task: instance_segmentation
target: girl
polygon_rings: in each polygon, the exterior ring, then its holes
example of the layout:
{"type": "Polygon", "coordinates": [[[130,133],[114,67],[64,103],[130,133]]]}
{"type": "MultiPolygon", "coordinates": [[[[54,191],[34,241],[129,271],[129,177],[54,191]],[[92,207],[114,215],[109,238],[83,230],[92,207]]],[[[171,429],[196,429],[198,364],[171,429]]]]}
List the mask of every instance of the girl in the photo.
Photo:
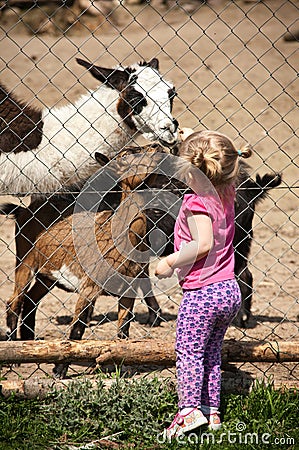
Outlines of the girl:
{"type": "Polygon", "coordinates": [[[179,401],[179,410],[166,433],[169,439],[208,423],[211,430],[218,430],[221,426],[219,413],[221,377],[221,350],[225,333],[241,304],[241,294],[234,275],[234,250],[233,252],[235,182],[238,172],[238,158],[251,156],[252,151],[249,145],[237,151],[231,140],[222,134],[212,131],[195,132],[187,136],[190,130],[186,129],[182,131],[182,142],[178,155],[186,161],[181,171],[187,178],[191,193],[186,194],[176,221],[174,232],[175,236],[174,241],[175,252],[160,260],[156,269],[157,278],[171,277],[176,269],[183,292],[183,297],[178,313],[176,339],[177,371],[177,385],[179,401]]]}

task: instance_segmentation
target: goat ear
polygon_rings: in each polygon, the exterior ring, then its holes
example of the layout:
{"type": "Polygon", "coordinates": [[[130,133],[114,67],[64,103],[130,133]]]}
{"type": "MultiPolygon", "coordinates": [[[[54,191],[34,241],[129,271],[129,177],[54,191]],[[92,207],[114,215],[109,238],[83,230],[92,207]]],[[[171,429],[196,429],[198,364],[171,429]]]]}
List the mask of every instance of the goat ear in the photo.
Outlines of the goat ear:
{"type": "Polygon", "coordinates": [[[77,58],[77,63],[82,66],[88,69],[92,76],[93,76],[97,79],[103,83],[107,84],[108,87],[121,91],[125,88],[128,82],[130,74],[126,71],[117,69],[108,69],[99,67],[92,64],[88,62],[77,58]]]}
{"type": "Polygon", "coordinates": [[[156,70],[159,70],[159,60],[157,58],[153,58],[148,64],[148,66],[156,70]]]}
{"type": "Polygon", "coordinates": [[[108,161],[110,161],[108,157],[101,153],[97,152],[95,154],[95,158],[98,163],[102,166],[104,166],[110,162],[108,161]]]}

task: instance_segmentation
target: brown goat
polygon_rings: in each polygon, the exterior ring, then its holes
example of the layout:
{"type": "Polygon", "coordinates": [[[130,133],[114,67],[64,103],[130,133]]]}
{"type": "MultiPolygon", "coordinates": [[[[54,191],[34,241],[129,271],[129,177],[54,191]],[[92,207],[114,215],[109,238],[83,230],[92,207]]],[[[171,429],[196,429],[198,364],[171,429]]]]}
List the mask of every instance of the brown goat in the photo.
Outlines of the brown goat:
{"type": "MultiPolygon", "coordinates": [[[[163,156],[159,145],[150,145],[143,147],[130,147],[121,153],[121,157],[114,162],[117,166],[116,175],[122,178],[121,183],[121,202],[115,213],[111,211],[93,212],[76,212],[60,219],[46,229],[44,225],[40,227],[40,232],[25,233],[21,228],[21,239],[17,240],[17,262],[14,293],[8,302],[7,315],[7,324],[11,331],[11,339],[16,337],[19,316],[22,312],[21,339],[34,339],[35,318],[36,310],[41,299],[56,285],[65,290],[79,293],[69,339],[81,339],[97,297],[108,292],[104,286],[112,275],[110,268],[117,271],[119,283],[120,276],[129,277],[133,282],[146,275],[148,268],[148,262],[133,261],[124,250],[128,244],[141,253],[148,248],[143,240],[146,234],[146,218],[141,211],[140,196],[134,195],[133,201],[129,194],[151,176],[154,169],[163,156]],[[94,256],[88,246],[90,242],[84,228],[87,216],[87,223],[92,217],[93,231],[99,251],[94,256]],[[81,265],[83,261],[88,261],[89,271],[85,271],[81,265]],[[123,235],[123,224],[127,224],[126,236],[123,235]],[[35,278],[35,284],[30,288],[31,281],[35,278]],[[118,213],[118,221],[114,220],[118,213]]],[[[130,295],[120,295],[118,315],[118,336],[122,338],[128,337],[130,323],[135,299],[131,289],[130,295]]],[[[57,365],[55,374],[60,377],[65,375],[68,366],[57,365]]],[[[28,218],[28,209],[18,206],[19,212],[14,213],[19,219],[21,214],[28,218]]],[[[96,159],[102,165],[108,161],[107,157],[97,154],[96,159]]],[[[53,222],[55,208],[52,204],[53,212],[51,220],[53,222]]],[[[28,231],[33,229],[30,219],[28,231]]],[[[24,217],[16,223],[25,223],[24,217]]],[[[38,214],[34,218],[35,222],[39,220],[38,214]]]]}

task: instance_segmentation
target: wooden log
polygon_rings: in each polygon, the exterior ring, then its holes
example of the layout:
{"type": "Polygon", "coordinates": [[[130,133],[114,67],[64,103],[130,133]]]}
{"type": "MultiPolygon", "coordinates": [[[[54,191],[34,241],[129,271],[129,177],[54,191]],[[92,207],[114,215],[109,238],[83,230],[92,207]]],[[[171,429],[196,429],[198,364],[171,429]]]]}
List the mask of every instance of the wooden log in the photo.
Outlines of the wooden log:
{"type": "Polygon", "coordinates": [[[263,341],[249,342],[242,342],[232,339],[224,342],[222,353],[222,360],[228,362],[299,362],[299,341],[271,341],[267,342],[263,341]]]}
{"type": "MultiPolygon", "coordinates": [[[[128,340],[106,340],[58,341],[8,341],[0,342],[0,362],[7,363],[47,363],[96,361],[99,365],[110,364],[145,365],[149,364],[167,367],[174,366],[176,358],[173,341],[169,341],[154,339],[146,339],[136,340],[130,339],[128,340]]],[[[281,342],[276,341],[268,342],[242,342],[234,340],[225,340],[223,347],[222,356],[223,362],[299,362],[299,341],[281,342]]]]}

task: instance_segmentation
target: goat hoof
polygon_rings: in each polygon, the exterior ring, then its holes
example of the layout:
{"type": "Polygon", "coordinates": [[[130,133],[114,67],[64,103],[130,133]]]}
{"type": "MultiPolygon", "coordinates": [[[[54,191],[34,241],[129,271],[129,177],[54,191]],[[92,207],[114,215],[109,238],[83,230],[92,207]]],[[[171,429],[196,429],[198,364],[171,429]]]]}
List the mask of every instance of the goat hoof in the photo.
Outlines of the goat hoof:
{"type": "Polygon", "coordinates": [[[146,325],[150,326],[151,327],[159,327],[161,325],[162,321],[162,320],[161,316],[159,312],[155,313],[153,313],[149,315],[146,325]]]}
{"type": "Polygon", "coordinates": [[[10,331],[12,330],[8,329],[6,331],[6,339],[4,340],[12,341],[16,341],[17,339],[17,332],[16,330],[10,331]]]}
{"type": "Polygon", "coordinates": [[[122,340],[130,338],[129,337],[129,333],[124,331],[119,331],[117,335],[118,339],[122,339],[122,340]]]}
{"type": "Polygon", "coordinates": [[[68,364],[56,364],[53,369],[53,372],[54,378],[59,379],[64,379],[66,376],[68,368],[68,364]]]}
{"type": "Polygon", "coordinates": [[[249,321],[250,315],[246,313],[239,313],[233,320],[233,325],[234,325],[240,328],[245,328],[245,329],[249,327],[249,321]]]}
{"type": "MultiPolygon", "coordinates": [[[[35,334],[31,332],[24,332],[21,328],[21,340],[24,341],[31,340],[35,340],[35,334]]],[[[37,339],[40,340],[42,339],[37,339]]]]}
{"type": "Polygon", "coordinates": [[[0,327],[0,341],[4,341],[11,340],[10,335],[11,333],[9,329],[6,329],[6,330],[0,327]]]}

